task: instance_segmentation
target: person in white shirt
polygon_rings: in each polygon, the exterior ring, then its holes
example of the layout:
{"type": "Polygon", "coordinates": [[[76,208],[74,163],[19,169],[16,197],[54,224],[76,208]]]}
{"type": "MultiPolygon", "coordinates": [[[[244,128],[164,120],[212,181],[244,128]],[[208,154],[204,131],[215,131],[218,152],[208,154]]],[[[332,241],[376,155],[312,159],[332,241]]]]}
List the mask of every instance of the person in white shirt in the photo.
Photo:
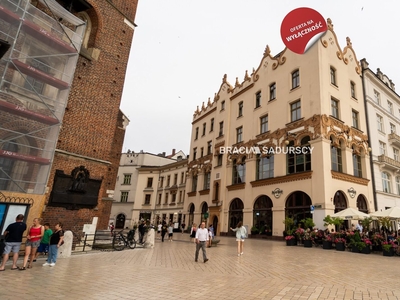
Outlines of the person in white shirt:
{"type": "Polygon", "coordinates": [[[196,243],[195,262],[199,261],[198,260],[199,253],[200,247],[202,250],[204,263],[206,263],[208,260],[206,253],[206,246],[209,239],[208,231],[205,227],[205,222],[202,222],[200,228],[197,229],[195,239],[196,243]]]}
{"type": "Polygon", "coordinates": [[[243,245],[244,241],[247,236],[247,231],[245,227],[243,226],[241,220],[237,225],[235,229],[231,228],[229,229],[231,230],[235,232],[236,232],[236,240],[238,243],[238,256],[244,255],[243,254],[243,245]]]}

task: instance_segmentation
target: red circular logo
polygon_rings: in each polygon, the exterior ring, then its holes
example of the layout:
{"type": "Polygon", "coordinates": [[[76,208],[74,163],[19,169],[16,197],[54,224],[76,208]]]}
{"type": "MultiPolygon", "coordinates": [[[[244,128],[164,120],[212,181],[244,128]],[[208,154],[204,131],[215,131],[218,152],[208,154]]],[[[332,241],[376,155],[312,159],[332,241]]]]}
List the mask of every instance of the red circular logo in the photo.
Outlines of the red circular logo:
{"type": "Polygon", "coordinates": [[[322,35],[327,31],[327,25],[325,20],[319,12],[310,8],[302,7],[303,8],[298,8],[288,13],[283,20],[281,26],[281,37],[287,48],[296,53],[301,54],[305,53],[317,40],[322,35]]]}

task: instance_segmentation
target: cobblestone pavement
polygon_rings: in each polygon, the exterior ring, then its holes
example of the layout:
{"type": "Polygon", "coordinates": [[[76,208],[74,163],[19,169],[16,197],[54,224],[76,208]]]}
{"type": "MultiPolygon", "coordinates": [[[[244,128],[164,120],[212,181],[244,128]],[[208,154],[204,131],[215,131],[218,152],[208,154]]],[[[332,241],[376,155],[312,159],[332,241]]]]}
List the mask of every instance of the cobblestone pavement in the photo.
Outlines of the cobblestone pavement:
{"type": "Polygon", "coordinates": [[[189,242],[188,234],[174,234],[176,239],[172,242],[156,240],[155,249],[140,249],[72,255],[70,258],[59,259],[55,267],[42,267],[43,259],[39,259],[32,269],[11,271],[10,261],[6,266],[6,271],[0,273],[0,299],[79,299],[164,299],[322,299],[400,299],[400,257],[385,257],[380,254],[360,254],[317,248],[287,247],[284,242],[248,239],[245,243],[243,256],[238,257],[236,253],[236,243],[234,238],[221,237],[218,246],[206,249],[210,261],[203,263],[201,252],[198,263],[194,261],[195,245],[189,242]]]}

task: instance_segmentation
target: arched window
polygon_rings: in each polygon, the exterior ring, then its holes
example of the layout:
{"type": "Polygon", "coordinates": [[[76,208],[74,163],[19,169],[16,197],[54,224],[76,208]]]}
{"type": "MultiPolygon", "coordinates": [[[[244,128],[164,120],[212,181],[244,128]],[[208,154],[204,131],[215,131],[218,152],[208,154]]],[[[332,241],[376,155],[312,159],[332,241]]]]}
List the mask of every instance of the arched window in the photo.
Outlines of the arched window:
{"type": "Polygon", "coordinates": [[[353,170],[354,176],[359,177],[361,178],[362,176],[361,156],[360,156],[358,151],[356,150],[354,146],[353,146],[352,150],[353,154],[352,153],[353,159],[353,170]]]}
{"type": "Polygon", "coordinates": [[[311,154],[309,142],[311,137],[307,136],[301,140],[301,147],[294,147],[294,143],[292,142],[289,143],[287,151],[288,151],[287,158],[288,174],[290,174],[307,171],[311,171],[311,154]]]}
{"type": "Polygon", "coordinates": [[[274,176],[274,156],[272,155],[262,157],[259,153],[257,156],[257,163],[256,168],[257,166],[256,173],[256,180],[259,180],[269,178],[273,178],[274,176]]]}
{"type": "Polygon", "coordinates": [[[339,172],[343,172],[342,165],[342,153],[339,142],[338,144],[334,143],[334,142],[331,136],[330,141],[331,139],[331,167],[333,171],[339,172]]]}
{"type": "Polygon", "coordinates": [[[383,192],[390,193],[391,193],[391,178],[389,174],[385,172],[383,172],[381,173],[382,179],[382,188],[383,192]]]}
{"type": "Polygon", "coordinates": [[[246,167],[245,162],[245,158],[243,157],[241,162],[239,163],[238,164],[237,160],[233,160],[233,169],[232,180],[232,184],[237,184],[245,182],[245,173],[246,167]]]}
{"type": "Polygon", "coordinates": [[[400,176],[398,176],[397,175],[396,180],[397,194],[400,195],[400,176]]]}

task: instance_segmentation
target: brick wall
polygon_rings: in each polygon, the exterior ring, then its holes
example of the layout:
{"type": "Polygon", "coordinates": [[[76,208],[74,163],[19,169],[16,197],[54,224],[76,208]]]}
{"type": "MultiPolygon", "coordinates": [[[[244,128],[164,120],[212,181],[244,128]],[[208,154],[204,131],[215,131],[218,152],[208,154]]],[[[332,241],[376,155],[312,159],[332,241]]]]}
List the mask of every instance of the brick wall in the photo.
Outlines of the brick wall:
{"type": "Polygon", "coordinates": [[[118,10],[105,0],[88,1],[93,7],[88,13],[92,22],[92,30],[89,40],[88,48],[97,48],[101,52],[97,60],[91,60],[81,56],[78,61],[73,83],[57,145],[58,151],[55,156],[48,182],[49,191],[46,201],[47,205],[56,169],[63,170],[65,174],[70,174],[73,169],[81,165],[85,166],[90,172],[90,178],[97,179],[103,179],[99,194],[98,205],[95,209],[68,210],[64,208],[46,206],[42,216],[44,220],[53,224],[58,221],[64,222],[64,229],[70,229],[76,232],[81,231],[83,224],[91,223],[93,217],[98,216],[98,229],[107,229],[112,201],[102,199],[107,197],[106,190],[114,190],[125,131],[122,127],[122,114],[119,109],[129,54],[133,36],[133,30],[124,23],[124,14],[133,20],[136,13],[137,1],[124,1],[122,7],[122,1],[114,2],[118,10]]]}

